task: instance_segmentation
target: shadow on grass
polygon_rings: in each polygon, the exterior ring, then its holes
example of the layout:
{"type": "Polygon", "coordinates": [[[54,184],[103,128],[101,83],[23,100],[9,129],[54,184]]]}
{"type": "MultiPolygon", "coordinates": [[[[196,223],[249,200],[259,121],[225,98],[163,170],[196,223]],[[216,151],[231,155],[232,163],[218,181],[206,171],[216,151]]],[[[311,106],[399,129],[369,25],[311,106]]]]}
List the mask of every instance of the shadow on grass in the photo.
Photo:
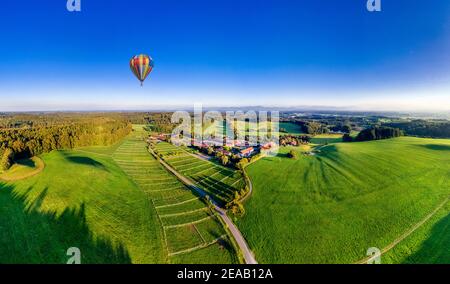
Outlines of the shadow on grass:
{"type": "Polygon", "coordinates": [[[427,144],[425,145],[420,145],[420,147],[423,147],[431,150],[444,151],[450,151],[450,145],[436,144],[427,144]]]}
{"type": "Polygon", "coordinates": [[[90,166],[107,171],[109,170],[101,163],[91,158],[83,156],[73,156],[66,153],[62,152],[66,160],[76,164],[90,166]]]}
{"type": "Polygon", "coordinates": [[[405,259],[404,263],[427,264],[446,264],[450,263],[450,213],[433,226],[430,235],[422,244],[419,250],[405,259]]]}
{"type": "Polygon", "coordinates": [[[16,164],[26,167],[33,168],[36,166],[35,162],[31,159],[23,159],[16,161],[16,164]]]}
{"type": "Polygon", "coordinates": [[[32,186],[23,193],[19,193],[10,185],[0,183],[0,263],[50,263],[65,264],[70,257],[66,255],[67,249],[74,246],[81,250],[81,263],[131,263],[130,257],[126,249],[120,244],[114,244],[108,239],[94,235],[86,222],[85,207],[84,203],[75,208],[67,208],[61,212],[49,211],[41,207],[47,195],[47,189],[42,190],[37,196],[31,196],[32,186]]]}

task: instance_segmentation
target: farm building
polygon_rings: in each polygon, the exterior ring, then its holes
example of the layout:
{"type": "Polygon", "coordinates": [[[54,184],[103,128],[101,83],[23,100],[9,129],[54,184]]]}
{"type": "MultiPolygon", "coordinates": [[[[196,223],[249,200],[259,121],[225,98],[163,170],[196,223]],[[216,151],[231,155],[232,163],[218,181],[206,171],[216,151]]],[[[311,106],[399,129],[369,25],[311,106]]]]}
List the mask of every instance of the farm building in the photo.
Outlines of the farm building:
{"type": "Polygon", "coordinates": [[[240,155],[243,157],[247,157],[251,156],[255,149],[253,148],[255,147],[250,147],[243,149],[240,151],[240,155]]]}

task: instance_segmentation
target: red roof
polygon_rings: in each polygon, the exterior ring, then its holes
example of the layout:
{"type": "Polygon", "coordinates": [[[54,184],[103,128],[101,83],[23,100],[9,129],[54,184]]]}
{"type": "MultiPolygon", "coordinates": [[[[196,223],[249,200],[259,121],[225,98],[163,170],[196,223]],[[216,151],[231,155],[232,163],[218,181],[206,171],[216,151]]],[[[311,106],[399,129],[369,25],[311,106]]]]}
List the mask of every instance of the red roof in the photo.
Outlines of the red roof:
{"type": "Polygon", "coordinates": [[[243,150],[241,150],[241,154],[246,154],[250,153],[255,149],[252,147],[248,147],[250,148],[247,148],[243,150]]]}

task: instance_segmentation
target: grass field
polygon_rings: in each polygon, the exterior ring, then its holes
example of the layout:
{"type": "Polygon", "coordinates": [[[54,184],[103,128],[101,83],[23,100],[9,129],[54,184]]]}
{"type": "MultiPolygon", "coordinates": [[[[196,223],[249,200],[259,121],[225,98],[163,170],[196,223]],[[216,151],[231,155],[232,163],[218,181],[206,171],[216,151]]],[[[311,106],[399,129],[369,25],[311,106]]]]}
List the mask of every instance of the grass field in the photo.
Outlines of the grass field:
{"type": "Polygon", "coordinates": [[[321,145],[335,143],[342,142],[342,134],[333,134],[329,133],[331,134],[322,134],[316,135],[311,137],[311,143],[313,144],[317,144],[321,145]]]}
{"type": "Polygon", "coordinates": [[[68,258],[65,253],[69,247],[78,247],[81,251],[81,262],[86,263],[160,263],[165,261],[163,248],[159,233],[159,225],[156,214],[150,208],[145,196],[114,162],[111,158],[77,151],[55,151],[41,156],[47,165],[40,174],[24,180],[0,184],[0,258],[0,263],[65,263],[68,258]]]}
{"type": "Polygon", "coordinates": [[[9,170],[0,173],[0,180],[7,181],[15,181],[25,179],[29,177],[33,176],[39,173],[44,169],[45,165],[43,161],[38,157],[32,157],[32,158],[20,160],[15,163],[9,170]]]}
{"type": "Polygon", "coordinates": [[[286,130],[286,133],[280,133],[281,135],[286,134],[290,134],[294,135],[303,134],[303,132],[301,126],[297,124],[290,122],[279,122],[279,129],[283,129],[282,128],[286,130]]]}
{"type": "Polygon", "coordinates": [[[133,135],[124,141],[121,146],[116,149],[112,156],[117,163],[145,194],[155,210],[159,220],[164,247],[170,263],[232,263],[237,261],[234,251],[223,227],[202,200],[185,186],[174,176],[166,171],[160,163],[150,155],[147,149],[147,143],[143,140],[144,134],[141,126],[135,126],[133,135]],[[203,255],[208,257],[197,258],[196,255],[203,255]]]}
{"type": "Polygon", "coordinates": [[[159,164],[147,151],[143,137],[142,127],[135,127],[133,134],[120,143],[109,147],[88,147],[70,151],[56,151],[40,156],[46,165],[45,169],[37,175],[20,181],[0,183],[0,263],[65,263],[68,258],[65,253],[69,247],[80,247],[82,263],[230,263],[238,262],[236,256],[223,227],[208,211],[207,206],[168,173],[159,164]],[[178,230],[183,233],[171,234],[178,230]]]}
{"type": "Polygon", "coordinates": [[[438,211],[436,215],[420,228],[403,241],[390,251],[382,256],[382,263],[436,263],[441,263],[448,264],[450,261],[450,249],[448,249],[450,242],[450,201],[442,209],[438,211]]]}
{"type": "Polygon", "coordinates": [[[220,203],[226,203],[234,198],[234,192],[239,190],[246,185],[241,173],[235,170],[221,166],[209,161],[197,157],[188,153],[184,149],[165,142],[162,142],[155,145],[155,151],[160,155],[162,155],[165,161],[180,173],[189,178],[196,183],[196,185],[203,189],[216,199],[220,203]]]}
{"type": "MultiPolygon", "coordinates": [[[[244,218],[238,221],[238,225],[261,263],[352,263],[364,258],[369,247],[383,248],[431,212],[450,194],[450,140],[438,140],[403,137],[388,140],[354,143],[340,143],[324,146],[319,154],[312,156],[300,156],[298,160],[288,159],[286,154],[291,148],[283,148],[279,156],[263,159],[249,166],[247,170],[253,182],[254,190],[252,197],[245,204],[247,213],[244,218]]],[[[390,262],[449,262],[448,253],[441,253],[442,249],[450,246],[449,239],[445,235],[448,230],[448,205],[428,226],[418,230],[386,255],[390,262]]]]}

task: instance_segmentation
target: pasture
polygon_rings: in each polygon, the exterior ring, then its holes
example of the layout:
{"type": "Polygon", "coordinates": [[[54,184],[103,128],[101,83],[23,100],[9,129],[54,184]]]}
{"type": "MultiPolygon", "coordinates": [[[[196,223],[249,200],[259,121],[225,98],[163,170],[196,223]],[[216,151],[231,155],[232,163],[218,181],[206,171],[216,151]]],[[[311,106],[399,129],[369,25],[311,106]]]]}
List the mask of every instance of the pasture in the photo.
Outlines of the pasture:
{"type": "Polygon", "coordinates": [[[322,145],[334,143],[342,142],[342,134],[338,134],[330,133],[328,134],[320,134],[312,136],[311,137],[311,143],[314,144],[322,145]]]}
{"type": "Polygon", "coordinates": [[[82,263],[234,263],[238,261],[223,227],[202,201],[163,168],[148,152],[143,138],[145,134],[140,126],[135,126],[133,133],[124,140],[110,147],[88,147],[67,151],[55,151],[40,156],[46,166],[42,172],[26,179],[12,182],[0,182],[0,263],[65,263],[68,259],[66,252],[69,247],[80,247],[82,263]]]}
{"type": "Polygon", "coordinates": [[[167,171],[147,150],[147,144],[143,139],[145,133],[141,126],[136,126],[133,135],[127,138],[116,150],[112,156],[114,160],[135,183],[140,190],[146,195],[149,202],[154,209],[159,220],[164,248],[170,263],[232,263],[237,261],[232,247],[224,229],[205,203],[193,192],[186,187],[174,176],[167,171]],[[196,255],[204,256],[198,259],[196,255]]]}
{"type": "Polygon", "coordinates": [[[14,182],[0,183],[0,257],[0,263],[65,263],[68,259],[66,252],[69,247],[78,247],[81,251],[81,263],[164,263],[165,258],[161,240],[158,220],[156,214],[149,206],[145,196],[114,162],[110,157],[76,151],[56,151],[40,156],[47,166],[42,172],[32,177],[14,182]]]}
{"type": "MultiPolygon", "coordinates": [[[[291,148],[282,148],[278,157],[264,158],[249,166],[247,170],[253,183],[253,195],[246,203],[246,214],[237,224],[261,263],[352,263],[364,258],[369,247],[384,248],[410,228],[421,220],[450,195],[450,140],[439,140],[402,137],[388,140],[354,143],[338,143],[322,147],[321,153],[313,156],[300,155],[298,160],[289,159],[286,154],[291,148]]],[[[426,226],[418,230],[387,255],[388,262],[449,262],[448,255],[439,251],[450,245],[449,240],[445,235],[448,222],[448,206],[426,226]],[[420,247],[426,247],[427,251],[419,251],[420,247]]]]}
{"type": "Polygon", "coordinates": [[[180,173],[189,178],[198,186],[208,193],[218,202],[223,204],[232,200],[236,191],[240,191],[245,186],[245,182],[240,172],[197,157],[193,154],[189,153],[182,148],[165,142],[159,142],[154,148],[158,155],[161,155],[167,163],[180,173]]]}

